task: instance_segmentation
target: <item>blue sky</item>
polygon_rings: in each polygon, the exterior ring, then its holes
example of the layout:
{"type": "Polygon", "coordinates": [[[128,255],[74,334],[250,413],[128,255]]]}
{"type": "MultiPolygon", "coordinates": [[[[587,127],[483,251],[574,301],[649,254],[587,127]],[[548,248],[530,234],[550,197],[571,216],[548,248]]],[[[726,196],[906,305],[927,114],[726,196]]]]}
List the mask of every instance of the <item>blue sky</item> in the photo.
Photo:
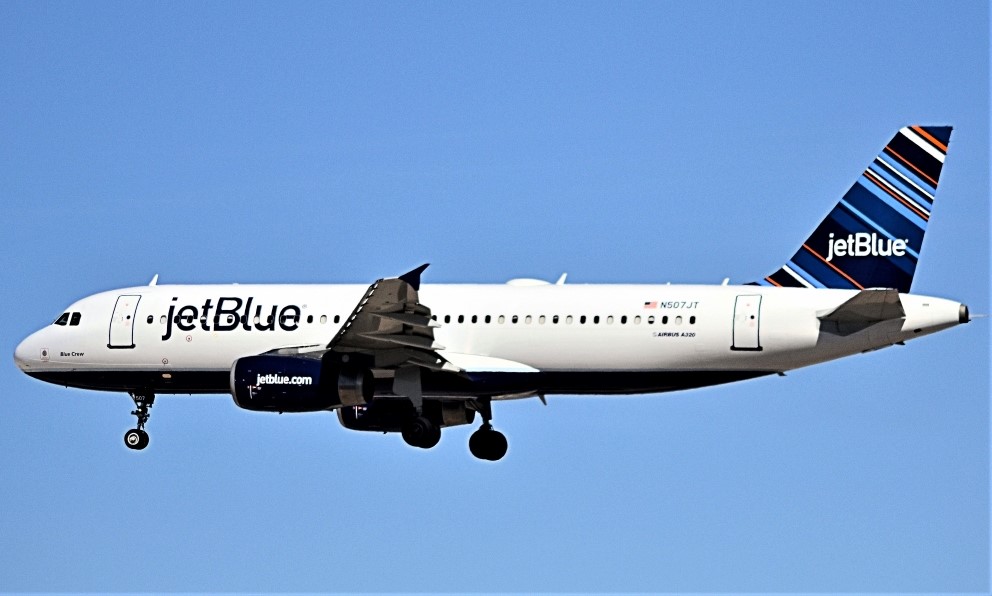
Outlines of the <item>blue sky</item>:
{"type": "MultiPolygon", "coordinates": [[[[3,207],[0,325],[5,353],[76,299],[98,291],[145,283],[157,272],[162,282],[369,282],[431,261],[424,282],[492,282],[569,273],[569,282],[745,282],[773,272],[785,261],[898,128],[911,123],[956,126],[913,291],[967,302],[975,313],[989,313],[989,8],[981,2],[691,3],[7,3],[0,4],[0,195],[3,207]]],[[[495,423],[510,439],[510,453],[498,464],[482,464],[467,453],[468,427],[451,428],[432,452],[408,448],[399,437],[346,432],[330,414],[276,416],[242,411],[227,397],[162,397],[152,411],[150,449],[138,454],[124,448],[121,435],[133,424],[127,396],[65,389],[32,381],[7,360],[0,381],[0,590],[197,591],[987,591],[989,587],[989,322],[979,321],[917,342],[768,379],[660,396],[527,400],[497,405],[495,423]]]]}

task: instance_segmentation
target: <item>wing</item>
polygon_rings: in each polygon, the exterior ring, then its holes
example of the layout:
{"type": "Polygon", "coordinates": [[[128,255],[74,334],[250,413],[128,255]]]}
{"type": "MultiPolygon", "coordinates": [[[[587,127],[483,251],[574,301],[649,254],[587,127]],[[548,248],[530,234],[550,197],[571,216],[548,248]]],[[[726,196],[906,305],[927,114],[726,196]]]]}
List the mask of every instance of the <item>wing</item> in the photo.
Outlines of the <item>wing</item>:
{"type": "Polygon", "coordinates": [[[397,278],[380,279],[371,285],[337,334],[325,348],[342,355],[359,354],[372,360],[374,369],[399,369],[405,367],[412,367],[458,372],[462,369],[451,364],[437,352],[445,348],[436,344],[433,329],[439,325],[431,319],[431,310],[419,302],[420,275],[429,265],[425,264],[397,278]]]}

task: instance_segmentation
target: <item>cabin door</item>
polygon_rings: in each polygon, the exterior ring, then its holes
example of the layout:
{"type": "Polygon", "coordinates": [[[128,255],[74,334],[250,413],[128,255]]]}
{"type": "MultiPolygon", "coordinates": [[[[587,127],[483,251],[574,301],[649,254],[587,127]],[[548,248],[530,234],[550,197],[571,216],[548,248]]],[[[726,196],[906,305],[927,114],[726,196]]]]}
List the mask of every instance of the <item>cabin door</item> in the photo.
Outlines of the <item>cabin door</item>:
{"type": "Polygon", "coordinates": [[[747,350],[758,351],[762,349],[760,343],[760,313],[761,295],[739,295],[736,299],[734,313],[732,350],[747,350]]]}
{"type": "Polygon", "coordinates": [[[110,325],[108,349],[129,349],[134,348],[133,332],[137,307],[141,297],[140,295],[120,295],[117,300],[110,325]]]}

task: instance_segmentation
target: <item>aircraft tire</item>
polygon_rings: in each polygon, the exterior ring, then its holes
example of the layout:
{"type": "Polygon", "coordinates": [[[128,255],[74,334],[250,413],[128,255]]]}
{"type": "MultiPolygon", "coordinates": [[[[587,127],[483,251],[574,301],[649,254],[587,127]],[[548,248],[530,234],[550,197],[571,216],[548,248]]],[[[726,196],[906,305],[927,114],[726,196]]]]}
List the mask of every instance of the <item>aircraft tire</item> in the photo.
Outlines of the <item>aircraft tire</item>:
{"type": "Polygon", "coordinates": [[[477,458],[489,461],[498,461],[505,455],[508,449],[508,443],[504,435],[498,431],[488,428],[481,428],[470,436],[469,444],[470,452],[477,458]]]}
{"type": "Polygon", "coordinates": [[[432,448],[438,444],[441,438],[441,429],[435,425],[431,424],[430,426],[431,430],[429,434],[425,438],[423,443],[421,447],[428,449],[432,448]]]}
{"type": "Polygon", "coordinates": [[[142,450],[149,444],[149,438],[147,433],[140,429],[131,429],[125,433],[124,440],[126,446],[131,449],[136,450],[142,450]]]}
{"type": "Polygon", "coordinates": [[[402,435],[405,442],[412,446],[425,449],[429,449],[437,445],[440,440],[441,434],[441,430],[428,419],[422,416],[414,419],[402,428],[402,435]]]}

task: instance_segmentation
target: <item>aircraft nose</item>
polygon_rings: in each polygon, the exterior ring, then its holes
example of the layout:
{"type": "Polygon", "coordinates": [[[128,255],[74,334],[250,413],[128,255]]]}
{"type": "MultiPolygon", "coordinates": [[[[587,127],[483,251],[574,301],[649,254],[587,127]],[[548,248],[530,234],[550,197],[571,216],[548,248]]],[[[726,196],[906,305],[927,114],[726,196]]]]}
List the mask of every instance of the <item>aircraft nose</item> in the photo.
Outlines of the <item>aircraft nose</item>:
{"type": "Polygon", "coordinates": [[[23,371],[27,372],[31,367],[33,363],[37,362],[42,353],[35,348],[35,343],[32,336],[30,336],[19,343],[14,352],[14,359],[17,366],[23,371]]]}

